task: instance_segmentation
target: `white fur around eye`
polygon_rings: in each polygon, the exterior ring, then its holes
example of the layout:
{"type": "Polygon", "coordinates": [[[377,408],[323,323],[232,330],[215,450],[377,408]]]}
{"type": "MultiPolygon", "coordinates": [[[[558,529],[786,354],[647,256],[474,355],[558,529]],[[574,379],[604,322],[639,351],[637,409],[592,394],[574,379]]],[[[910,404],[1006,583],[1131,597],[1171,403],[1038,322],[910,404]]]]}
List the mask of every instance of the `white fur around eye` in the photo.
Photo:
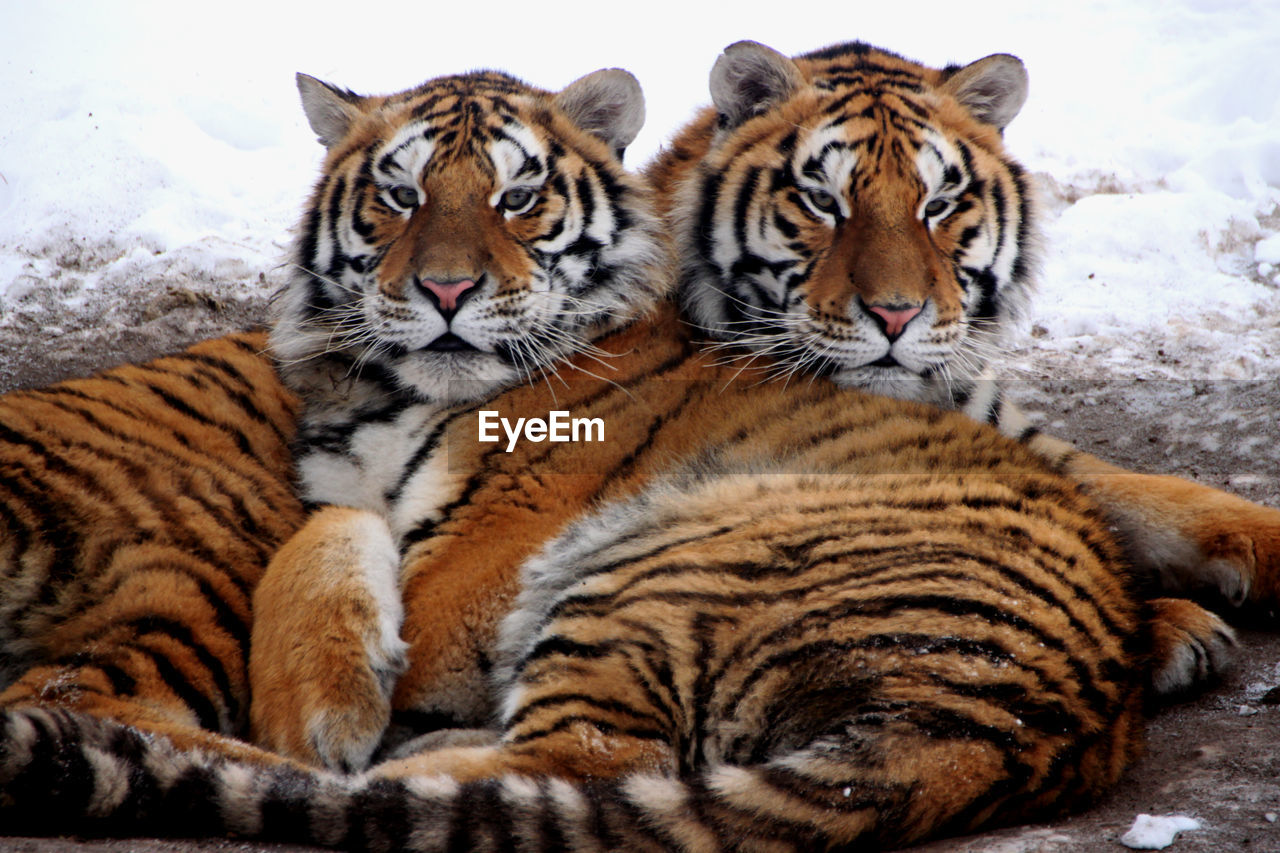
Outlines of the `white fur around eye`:
{"type": "Polygon", "coordinates": [[[513,121],[504,127],[505,138],[496,139],[488,146],[488,154],[495,170],[495,184],[497,189],[492,200],[495,204],[502,193],[516,186],[540,186],[547,178],[547,152],[541,140],[529,128],[513,121]],[[529,162],[536,158],[539,162],[540,168],[535,171],[528,171],[529,162]]]}
{"type": "Polygon", "coordinates": [[[810,191],[824,192],[834,197],[839,205],[839,215],[846,216],[850,214],[846,192],[850,178],[858,163],[858,154],[846,144],[844,133],[840,127],[828,127],[814,131],[802,140],[792,161],[792,168],[797,177],[797,183],[805,198],[806,205],[820,215],[831,216],[834,211],[823,210],[820,205],[814,205],[808,195],[810,191]]]}
{"type": "Polygon", "coordinates": [[[434,154],[436,147],[435,140],[423,136],[430,129],[426,122],[414,122],[401,130],[385,143],[371,159],[376,168],[379,183],[388,186],[402,185],[412,187],[417,186],[417,181],[434,154]]]}

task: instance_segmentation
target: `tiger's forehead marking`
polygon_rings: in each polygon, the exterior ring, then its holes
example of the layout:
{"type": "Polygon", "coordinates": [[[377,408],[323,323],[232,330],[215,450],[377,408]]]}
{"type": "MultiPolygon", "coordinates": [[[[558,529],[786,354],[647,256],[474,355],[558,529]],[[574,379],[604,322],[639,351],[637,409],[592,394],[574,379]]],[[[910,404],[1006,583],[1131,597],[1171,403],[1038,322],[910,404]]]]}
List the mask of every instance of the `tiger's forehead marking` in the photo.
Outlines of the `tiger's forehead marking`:
{"type": "Polygon", "coordinates": [[[408,108],[408,119],[379,149],[374,161],[386,177],[413,180],[427,171],[435,171],[459,160],[471,160],[486,174],[504,180],[545,173],[545,152],[543,146],[522,115],[529,112],[528,98],[544,94],[500,73],[484,73],[435,80],[421,88],[389,101],[387,106],[394,109],[402,104],[408,108]]]}
{"type": "Polygon", "coordinates": [[[828,123],[807,134],[797,145],[793,168],[796,179],[813,181],[824,185],[834,192],[842,192],[859,163],[861,152],[858,145],[851,143],[844,128],[840,124],[828,123]]]}
{"type": "MultiPolygon", "coordinates": [[[[813,87],[819,94],[813,127],[798,143],[792,165],[796,173],[835,186],[863,192],[881,182],[887,173],[916,179],[927,189],[935,189],[952,178],[957,157],[951,144],[933,121],[930,84],[917,69],[879,62],[870,57],[845,57],[846,61],[828,62],[811,69],[813,87]]],[[[889,56],[893,63],[903,62],[889,56]]]]}
{"type": "Polygon", "coordinates": [[[938,132],[930,132],[925,134],[915,156],[915,165],[927,188],[932,190],[947,189],[955,189],[964,182],[963,172],[958,164],[963,162],[963,155],[948,138],[938,132]]]}
{"type": "Polygon", "coordinates": [[[529,127],[511,118],[498,133],[494,134],[493,140],[488,149],[488,156],[494,167],[499,186],[515,183],[531,185],[539,184],[546,179],[548,172],[547,152],[542,141],[529,127]]]}

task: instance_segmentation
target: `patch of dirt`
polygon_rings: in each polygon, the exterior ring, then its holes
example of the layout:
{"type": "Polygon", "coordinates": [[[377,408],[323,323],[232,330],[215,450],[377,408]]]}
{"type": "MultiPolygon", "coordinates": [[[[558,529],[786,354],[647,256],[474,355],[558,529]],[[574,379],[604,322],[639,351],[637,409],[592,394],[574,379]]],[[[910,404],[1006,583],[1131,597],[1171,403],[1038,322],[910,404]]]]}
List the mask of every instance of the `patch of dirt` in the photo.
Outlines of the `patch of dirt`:
{"type": "MultiPolygon", "coordinates": [[[[1273,704],[1280,679],[1280,621],[1272,613],[1261,626],[1241,631],[1240,663],[1221,685],[1199,697],[1156,711],[1149,724],[1147,753],[1126,775],[1120,786],[1092,810],[1040,826],[1010,828],[962,839],[944,840],[917,849],[924,853],[1073,853],[1123,849],[1118,840],[1139,813],[1192,815],[1204,828],[1180,834],[1170,851],[1280,851],[1280,777],[1280,705],[1273,704]]],[[[1280,507],[1280,383],[1235,381],[1132,382],[1030,379],[1017,382],[1015,393],[1026,408],[1041,411],[1044,429],[1113,461],[1136,470],[1180,474],[1280,507]]],[[[152,283],[147,298],[71,311],[51,303],[40,313],[0,322],[0,389],[38,385],[125,361],[143,360],[202,338],[265,320],[265,288],[245,296],[240,284],[233,299],[216,289],[170,281],[152,283]],[[49,335],[49,327],[63,328],[62,336],[49,335]]],[[[39,853],[297,853],[305,848],[221,840],[195,841],[36,839],[0,839],[0,849],[39,853]]],[[[1045,373],[1032,355],[1032,376],[1045,373]]],[[[1090,353],[1072,355],[1077,369],[1090,353]]]]}
{"type": "Polygon", "coordinates": [[[266,322],[268,297],[283,281],[281,267],[264,274],[246,263],[219,258],[216,240],[211,247],[201,246],[175,256],[153,256],[142,248],[129,254],[113,243],[90,247],[74,243],[59,254],[33,260],[0,295],[0,392],[16,388],[39,387],[124,363],[145,361],[177,350],[197,341],[266,322]]]}

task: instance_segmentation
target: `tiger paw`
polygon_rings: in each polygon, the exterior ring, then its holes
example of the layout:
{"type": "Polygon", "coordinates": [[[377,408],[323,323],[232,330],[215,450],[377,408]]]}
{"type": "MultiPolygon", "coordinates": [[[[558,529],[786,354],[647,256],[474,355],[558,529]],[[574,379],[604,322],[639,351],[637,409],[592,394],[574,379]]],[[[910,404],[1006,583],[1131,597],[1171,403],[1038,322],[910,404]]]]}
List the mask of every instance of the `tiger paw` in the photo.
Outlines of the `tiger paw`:
{"type": "Polygon", "coordinates": [[[1166,696],[1186,693],[1215,682],[1233,663],[1237,647],[1235,635],[1231,628],[1215,614],[1188,599],[1158,598],[1151,602],[1153,610],[1151,623],[1153,644],[1150,684],[1156,694],[1166,696]]]}
{"type": "MultiPolygon", "coordinates": [[[[1130,556],[1137,566],[1151,573],[1169,594],[1194,596],[1238,608],[1247,605],[1274,613],[1280,609],[1280,510],[1256,504],[1232,494],[1177,477],[1118,473],[1110,465],[1102,475],[1090,474],[1082,463],[1075,463],[1086,471],[1080,478],[1124,534],[1130,556]]],[[[1086,456],[1093,468],[1106,465],[1086,456]]]]}
{"type": "Polygon", "coordinates": [[[1234,605],[1251,604],[1273,615],[1280,609],[1280,510],[1251,503],[1227,494],[1231,501],[1219,501],[1217,505],[1223,507],[1198,519],[1193,531],[1205,560],[1205,566],[1211,576],[1240,578],[1239,591],[1235,598],[1227,598],[1234,605]]]}
{"type": "Polygon", "coordinates": [[[1186,538],[1195,548],[1189,560],[1170,560],[1166,568],[1167,586],[1194,594],[1207,590],[1215,593],[1232,606],[1239,607],[1249,604],[1274,613],[1280,605],[1280,510],[1255,504],[1227,493],[1201,487],[1208,494],[1200,495],[1199,509],[1189,510],[1183,526],[1186,538]]]}
{"type": "Polygon", "coordinates": [[[398,589],[399,557],[385,520],[371,513],[329,506],[319,511],[274,557],[255,593],[249,669],[252,695],[251,736],[256,744],[305,762],[348,773],[366,768],[389,722],[391,695],[397,679],[406,667],[406,646],[399,636],[402,612],[398,589]]]}

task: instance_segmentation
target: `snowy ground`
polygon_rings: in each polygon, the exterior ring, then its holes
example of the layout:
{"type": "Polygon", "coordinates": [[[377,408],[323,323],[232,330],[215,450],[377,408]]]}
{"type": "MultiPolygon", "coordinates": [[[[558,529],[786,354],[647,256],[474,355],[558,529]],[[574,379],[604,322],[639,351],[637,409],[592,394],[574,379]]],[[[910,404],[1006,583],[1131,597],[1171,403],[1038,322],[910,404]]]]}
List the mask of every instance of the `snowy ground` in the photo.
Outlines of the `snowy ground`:
{"type": "MultiPolygon", "coordinates": [[[[1128,465],[1183,473],[1280,506],[1280,34],[1280,3],[1268,0],[1087,0],[1049,5],[1012,0],[889,4],[739,2],[731,13],[661,0],[619,6],[594,2],[454,4],[383,2],[362,17],[351,3],[264,4],[235,1],[198,5],[134,2],[11,4],[0,8],[0,389],[39,384],[115,362],[146,357],[260,319],[321,154],[300,113],[292,76],[300,70],[363,92],[392,92],[438,74],[498,66],[552,89],[600,66],[624,66],[637,74],[648,95],[649,122],[628,157],[642,164],[706,96],[706,75],[716,54],[730,42],[751,37],[791,54],[856,37],[931,63],[972,60],[993,52],[1017,53],[1031,73],[1031,100],[1007,133],[1009,146],[1041,180],[1046,197],[1048,250],[1036,318],[1009,369],[1051,429],[1128,465]]],[[[1280,832],[1261,815],[1280,811],[1280,770],[1270,758],[1280,711],[1264,705],[1257,716],[1237,717],[1236,709],[1280,682],[1280,643],[1259,636],[1239,684],[1155,722],[1152,755],[1131,808],[1122,796],[1112,819],[1054,828],[1082,846],[1032,837],[1007,849],[1090,849],[1099,838],[1111,845],[1139,811],[1209,813],[1207,829],[1180,837],[1173,849],[1280,849],[1280,832]],[[1209,732],[1205,755],[1172,744],[1209,732]]]]}
{"type": "MultiPolygon", "coordinates": [[[[1018,53],[1030,68],[1033,96],[1007,136],[1011,149],[1042,177],[1049,205],[1049,251],[1033,336],[1019,366],[1031,375],[1173,378],[1275,378],[1280,372],[1280,9],[1273,0],[1088,0],[1053,6],[1008,0],[968,6],[958,17],[951,2],[918,2],[907,12],[800,1],[782,16],[776,3],[737,3],[732,15],[666,2],[638,3],[624,15],[605,14],[600,4],[574,0],[539,18],[524,5],[500,4],[440,16],[435,4],[383,2],[367,26],[337,3],[281,4],[227,2],[178,13],[181,4],[134,2],[11,5],[0,17],[0,326],[70,331],[88,324],[152,320],[191,299],[254,311],[272,280],[321,154],[298,109],[292,74],[299,69],[364,92],[391,91],[439,74],[480,66],[504,67],[550,89],[603,65],[633,69],[648,92],[649,120],[631,155],[645,161],[706,96],[706,72],[720,48],[740,38],[755,38],[792,54],[843,38],[863,38],[928,62],[967,61],[997,51],[1018,53]],[[128,312],[102,303],[128,295],[128,312]]],[[[19,372],[9,360],[8,384],[43,380],[42,357],[19,372]]]]}

